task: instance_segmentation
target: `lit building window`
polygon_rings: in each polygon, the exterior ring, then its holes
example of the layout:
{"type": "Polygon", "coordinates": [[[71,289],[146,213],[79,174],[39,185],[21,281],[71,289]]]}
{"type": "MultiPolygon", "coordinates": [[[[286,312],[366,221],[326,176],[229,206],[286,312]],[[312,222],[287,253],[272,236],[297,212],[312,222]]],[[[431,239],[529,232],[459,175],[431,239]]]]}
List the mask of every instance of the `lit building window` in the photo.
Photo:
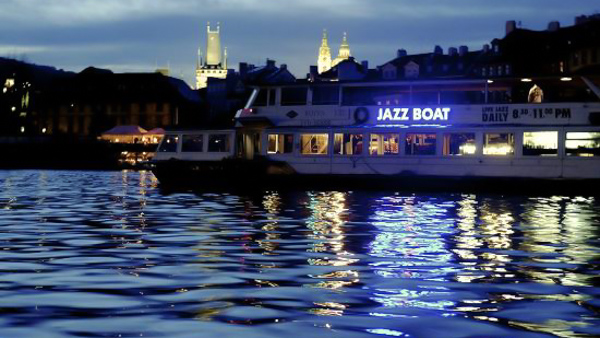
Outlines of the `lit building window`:
{"type": "Polygon", "coordinates": [[[514,133],[485,133],[484,136],[483,155],[514,155],[514,133]]]}
{"type": "Polygon", "coordinates": [[[578,156],[585,157],[600,156],[600,132],[566,132],[566,156],[578,156]]]}
{"type": "Polygon", "coordinates": [[[369,155],[394,155],[399,153],[399,135],[389,133],[391,134],[371,134],[370,138],[369,155]]]}
{"type": "Polygon", "coordinates": [[[226,134],[212,134],[208,136],[208,147],[207,151],[210,152],[229,152],[230,148],[229,136],[226,134]]]}
{"type": "Polygon", "coordinates": [[[523,137],[523,156],[558,156],[558,131],[540,131],[538,132],[524,132],[523,137]]]}
{"type": "Polygon", "coordinates": [[[198,134],[194,135],[183,135],[182,138],[182,152],[202,152],[203,150],[203,135],[201,134],[198,134]]]}
{"type": "Polygon", "coordinates": [[[406,140],[405,151],[406,155],[435,155],[436,151],[436,134],[424,134],[408,133],[406,136],[406,140]]]}
{"type": "Polygon", "coordinates": [[[450,133],[444,134],[443,155],[448,156],[455,156],[474,155],[476,152],[476,148],[475,133],[450,133]]]}
{"type": "Polygon", "coordinates": [[[268,141],[267,154],[272,154],[293,153],[293,148],[294,134],[268,134],[268,141]]]}
{"type": "Polygon", "coordinates": [[[328,152],[328,134],[324,133],[317,134],[301,134],[301,154],[306,155],[312,154],[313,155],[326,155],[328,152]]]}
{"type": "MultiPolygon", "coordinates": [[[[177,150],[177,146],[179,138],[176,136],[166,136],[163,140],[158,149],[158,152],[176,152],[177,150]]],[[[120,141],[117,138],[116,142],[120,141]]]]}
{"type": "Polygon", "coordinates": [[[363,147],[363,134],[336,133],[334,136],[334,141],[333,150],[334,154],[341,155],[361,155],[363,147]]]}

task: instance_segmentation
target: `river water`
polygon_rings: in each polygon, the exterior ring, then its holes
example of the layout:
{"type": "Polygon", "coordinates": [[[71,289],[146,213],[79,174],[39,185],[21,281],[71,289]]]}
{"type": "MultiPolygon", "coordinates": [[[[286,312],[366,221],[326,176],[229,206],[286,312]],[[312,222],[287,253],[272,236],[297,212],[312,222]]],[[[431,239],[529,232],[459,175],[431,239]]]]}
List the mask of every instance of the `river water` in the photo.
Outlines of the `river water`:
{"type": "Polygon", "coordinates": [[[413,193],[401,192],[263,191],[239,193],[171,192],[162,189],[151,172],[0,171],[0,337],[332,337],[585,337],[600,336],[600,200],[592,197],[554,197],[413,193]]]}

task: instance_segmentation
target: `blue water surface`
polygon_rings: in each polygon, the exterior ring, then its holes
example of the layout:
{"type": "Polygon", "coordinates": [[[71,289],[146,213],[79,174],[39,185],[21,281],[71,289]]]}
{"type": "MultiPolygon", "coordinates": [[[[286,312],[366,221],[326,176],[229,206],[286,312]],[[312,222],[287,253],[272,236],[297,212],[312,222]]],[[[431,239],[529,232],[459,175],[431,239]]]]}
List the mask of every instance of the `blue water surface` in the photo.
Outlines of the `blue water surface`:
{"type": "Polygon", "coordinates": [[[590,196],[552,197],[394,192],[326,191],[179,192],[164,190],[150,172],[30,171],[0,171],[0,337],[388,337],[600,337],[600,200],[590,196]]]}

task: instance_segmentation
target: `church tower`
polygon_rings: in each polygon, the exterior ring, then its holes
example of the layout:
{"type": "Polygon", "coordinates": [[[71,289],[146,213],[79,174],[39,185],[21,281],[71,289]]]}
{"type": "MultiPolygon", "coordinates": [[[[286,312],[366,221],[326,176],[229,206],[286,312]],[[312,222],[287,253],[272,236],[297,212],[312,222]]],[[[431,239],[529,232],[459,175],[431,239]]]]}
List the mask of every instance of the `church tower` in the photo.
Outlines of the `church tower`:
{"type": "Polygon", "coordinates": [[[343,35],[343,40],[340,46],[339,50],[338,55],[332,62],[332,67],[336,65],[342,61],[347,59],[351,57],[350,49],[349,45],[347,41],[347,35],[345,31],[343,35]]]}
{"type": "Polygon", "coordinates": [[[206,56],[203,60],[201,49],[198,50],[198,58],[196,70],[196,89],[206,88],[209,77],[225,79],[227,75],[227,63],[226,65],[227,54],[226,49],[222,55],[221,49],[220,36],[220,26],[218,22],[217,25],[216,30],[211,30],[210,23],[207,23],[207,30],[206,56]]]}
{"type": "Polygon", "coordinates": [[[327,71],[331,68],[331,53],[330,49],[328,45],[327,34],[326,30],[323,30],[322,44],[319,49],[318,64],[317,62],[318,68],[318,73],[320,74],[327,71]]]}

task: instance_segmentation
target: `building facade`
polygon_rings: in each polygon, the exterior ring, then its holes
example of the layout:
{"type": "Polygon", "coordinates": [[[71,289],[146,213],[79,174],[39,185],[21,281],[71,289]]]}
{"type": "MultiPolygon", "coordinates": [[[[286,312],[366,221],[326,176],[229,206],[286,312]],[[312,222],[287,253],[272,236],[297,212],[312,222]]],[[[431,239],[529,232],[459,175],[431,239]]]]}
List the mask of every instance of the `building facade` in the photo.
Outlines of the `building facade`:
{"type": "Polygon", "coordinates": [[[208,83],[208,78],[214,78],[225,79],[228,73],[227,66],[227,50],[225,49],[221,52],[220,31],[220,25],[218,22],[217,25],[216,30],[211,30],[210,23],[207,23],[207,30],[206,55],[205,59],[200,48],[198,50],[198,57],[196,69],[196,89],[206,88],[208,83]]]}

